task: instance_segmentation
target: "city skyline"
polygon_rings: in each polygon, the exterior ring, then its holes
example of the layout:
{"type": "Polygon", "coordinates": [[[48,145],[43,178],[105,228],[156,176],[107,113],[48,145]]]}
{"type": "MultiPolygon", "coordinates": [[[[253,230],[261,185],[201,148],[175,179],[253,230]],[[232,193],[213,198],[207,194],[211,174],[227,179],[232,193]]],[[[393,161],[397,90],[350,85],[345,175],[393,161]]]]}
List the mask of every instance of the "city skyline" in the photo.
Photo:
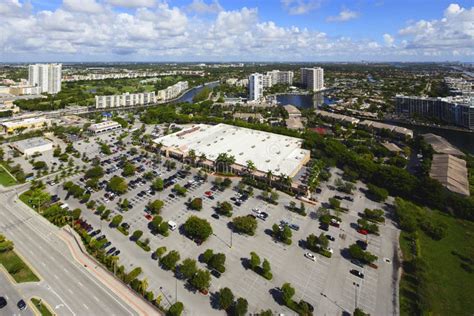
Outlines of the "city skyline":
{"type": "Polygon", "coordinates": [[[438,1],[431,3],[420,1],[411,2],[389,1],[367,2],[296,0],[270,1],[263,3],[258,1],[192,0],[165,1],[143,0],[124,1],[120,0],[98,0],[30,1],[8,0],[0,4],[0,16],[4,22],[0,27],[1,37],[0,62],[50,61],[65,62],[97,61],[122,62],[159,62],[174,61],[178,62],[275,61],[304,62],[339,61],[455,61],[470,62],[474,53],[474,9],[468,1],[438,1]]]}

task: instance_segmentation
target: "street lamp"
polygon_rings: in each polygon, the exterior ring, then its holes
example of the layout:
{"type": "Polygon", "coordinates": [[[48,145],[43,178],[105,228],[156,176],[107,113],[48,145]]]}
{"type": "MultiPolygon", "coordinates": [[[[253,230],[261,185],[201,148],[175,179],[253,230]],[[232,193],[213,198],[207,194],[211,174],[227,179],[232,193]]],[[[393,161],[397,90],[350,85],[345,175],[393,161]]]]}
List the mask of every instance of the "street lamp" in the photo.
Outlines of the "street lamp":
{"type": "Polygon", "coordinates": [[[172,304],[168,298],[163,291],[163,287],[161,285],[159,288],[161,292],[167,301],[170,306],[172,305],[172,304]]]}
{"type": "Polygon", "coordinates": [[[358,303],[358,289],[360,286],[361,285],[355,282],[353,282],[354,287],[355,291],[355,309],[357,309],[358,303]]]}

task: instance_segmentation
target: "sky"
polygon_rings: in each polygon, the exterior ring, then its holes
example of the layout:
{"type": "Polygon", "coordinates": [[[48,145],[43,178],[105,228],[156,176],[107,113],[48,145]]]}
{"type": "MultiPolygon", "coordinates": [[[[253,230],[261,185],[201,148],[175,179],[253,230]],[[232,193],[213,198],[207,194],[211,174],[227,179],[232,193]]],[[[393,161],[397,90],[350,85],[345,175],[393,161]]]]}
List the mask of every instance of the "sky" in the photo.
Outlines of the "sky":
{"type": "Polygon", "coordinates": [[[0,0],[0,62],[39,62],[142,61],[163,62],[170,61],[183,62],[190,61],[217,62],[240,61],[284,62],[353,61],[455,61],[474,62],[474,1],[413,0],[168,0],[0,0]]]}

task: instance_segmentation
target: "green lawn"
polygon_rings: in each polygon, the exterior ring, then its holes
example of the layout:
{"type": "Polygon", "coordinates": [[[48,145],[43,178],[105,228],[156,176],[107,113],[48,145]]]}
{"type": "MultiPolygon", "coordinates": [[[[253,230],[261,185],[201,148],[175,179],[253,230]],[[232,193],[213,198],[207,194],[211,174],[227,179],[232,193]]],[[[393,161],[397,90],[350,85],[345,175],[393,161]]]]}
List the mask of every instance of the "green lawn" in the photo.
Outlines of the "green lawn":
{"type": "Polygon", "coordinates": [[[41,316],[52,316],[53,314],[46,305],[42,304],[42,302],[41,300],[36,298],[32,298],[31,301],[40,313],[41,316]]]}
{"type": "MultiPolygon", "coordinates": [[[[474,315],[474,223],[453,218],[440,212],[433,212],[434,219],[444,222],[448,227],[446,237],[437,242],[418,229],[418,241],[417,246],[407,240],[407,234],[403,232],[400,237],[400,245],[406,259],[410,261],[412,249],[418,249],[421,256],[427,263],[427,285],[430,295],[432,315],[474,315]]],[[[411,274],[404,274],[400,284],[400,303],[401,315],[413,315],[413,298],[417,288],[411,274]]]]}
{"type": "Polygon", "coordinates": [[[12,251],[0,252],[0,262],[10,274],[16,282],[20,283],[27,282],[35,282],[39,281],[39,279],[15,252],[16,251],[12,251]]]}
{"type": "Polygon", "coordinates": [[[0,166],[0,185],[7,186],[11,186],[17,184],[17,181],[8,174],[5,170],[3,166],[0,166]]]}

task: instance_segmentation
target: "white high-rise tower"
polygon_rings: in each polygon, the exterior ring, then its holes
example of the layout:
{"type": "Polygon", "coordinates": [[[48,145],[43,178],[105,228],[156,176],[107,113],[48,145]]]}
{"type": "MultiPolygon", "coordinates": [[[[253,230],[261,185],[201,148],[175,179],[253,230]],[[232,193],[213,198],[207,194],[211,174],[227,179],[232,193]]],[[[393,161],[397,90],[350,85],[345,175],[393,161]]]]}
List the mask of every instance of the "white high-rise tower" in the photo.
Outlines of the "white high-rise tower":
{"type": "Polygon", "coordinates": [[[249,100],[253,101],[257,101],[263,97],[263,75],[258,73],[254,73],[249,76],[249,100]]]}
{"type": "Polygon", "coordinates": [[[28,80],[31,85],[40,87],[42,93],[56,94],[61,91],[62,65],[60,64],[35,64],[33,65],[29,65],[29,71],[28,80]]]}
{"type": "Polygon", "coordinates": [[[324,89],[324,72],[323,68],[301,68],[301,82],[306,89],[313,91],[319,91],[324,89]]]}

